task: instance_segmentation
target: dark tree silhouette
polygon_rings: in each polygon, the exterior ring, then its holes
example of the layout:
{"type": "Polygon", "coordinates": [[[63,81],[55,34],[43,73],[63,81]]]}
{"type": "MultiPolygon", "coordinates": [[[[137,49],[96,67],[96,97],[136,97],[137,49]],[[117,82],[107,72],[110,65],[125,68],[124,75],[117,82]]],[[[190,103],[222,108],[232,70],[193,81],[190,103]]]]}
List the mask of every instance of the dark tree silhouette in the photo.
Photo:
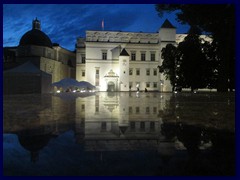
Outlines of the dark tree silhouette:
{"type": "Polygon", "coordinates": [[[168,79],[169,79],[172,86],[172,91],[174,91],[176,83],[176,69],[177,53],[177,49],[174,45],[170,44],[167,44],[165,48],[162,49],[162,57],[163,61],[161,66],[159,68],[159,72],[164,74],[167,80],[168,79]]]}
{"type": "MultiPolygon", "coordinates": [[[[184,39],[184,41],[179,44],[178,48],[180,59],[180,69],[184,78],[185,82],[182,84],[186,87],[191,87],[192,92],[194,89],[203,88],[207,87],[208,83],[209,83],[208,78],[212,76],[208,71],[208,63],[206,55],[205,55],[203,50],[204,45],[202,42],[203,40],[199,37],[199,33],[198,29],[194,27],[190,29],[188,36],[184,39]]],[[[205,49],[207,48],[206,46],[205,49]]]]}
{"type": "Polygon", "coordinates": [[[192,27],[183,42],[181,42],[176,48],[173,44],[169,44],[164,48],[162,50],[162,55],[163,63],[159,68],[160,72],[165,74],[167,79],[169,79],[174,90],[176,86],[180,86],[186,88],[191,87],[192,92],[194,89],[210,87],[211,88],[216,88],[216,79],[218,60],[215,52],[214,54],[214,49],[211,42],[207,42],[200,38],[200,32],[197,27],[192,27]]]}
{"type": "Polygon", "coordinates": [[[218,57],[219,57],[218,77],[217,88],[219,92],[225,92],[229,89],[231,90],[235,88],[235,6],[232,4],[197,4],[159,4],[161,5],[156,5],[156,9],[161,17],[165,12],[169,12],[178,10],[177,17],[178,21],[184,24],[188,24],[192,27],[198,27],[203,32],[210,32],[215,42],[218,57]]]}

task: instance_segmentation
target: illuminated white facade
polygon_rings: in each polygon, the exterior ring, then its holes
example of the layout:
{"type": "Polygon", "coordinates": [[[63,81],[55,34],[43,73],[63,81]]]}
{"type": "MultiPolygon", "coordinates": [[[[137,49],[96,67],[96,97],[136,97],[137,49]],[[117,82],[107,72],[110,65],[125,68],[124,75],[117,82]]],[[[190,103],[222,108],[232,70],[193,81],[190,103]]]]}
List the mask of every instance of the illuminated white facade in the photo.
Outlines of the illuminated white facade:
{"type": "Polygon", "coordinates": [[[76,57],[76,79],[79,81],[87,81],[96,86],[99,91],[136,91],[138,85],[141,92],[146,89],[149,91],[161,91],[168,92],[172,89],[169,81],[165,79],[164,75],[160,73],[158,67],[162,64],[161,51],[168,43],[176,44],[176,28],[172,26],[170,22],[167,19],[163,24],[158,33],[127,32],[107,31],[86,31],[86,38],[77,38],[76,57]]]}

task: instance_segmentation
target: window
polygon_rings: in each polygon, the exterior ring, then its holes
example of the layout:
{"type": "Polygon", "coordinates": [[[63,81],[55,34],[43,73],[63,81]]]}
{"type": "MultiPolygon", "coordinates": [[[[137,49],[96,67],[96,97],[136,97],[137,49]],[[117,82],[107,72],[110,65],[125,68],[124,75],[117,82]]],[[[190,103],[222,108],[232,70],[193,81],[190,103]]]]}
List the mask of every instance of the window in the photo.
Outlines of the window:
{"type": "Polygon", "coordinates": [[[141,52],[141,61],[145,61],[146,60],[146,56],[145,52],[141,52]]]}
{"type": "Polygon", "coordinates": [[[140,69],[136,69],[136,75],[138,75],[139,77],[140,73],[140,69]]]}
{"type": "Polygon", "coordinates": [[[145,130],[145,122],[140,122],[140,128],[141,130],[145,130]]]}
{"type": "Polygon", "coordinates": [[[149,88],[150,87],[150,83],[148,82],[146,82],[146,87],[149,88]]]}
{"type": "Polygon", "coordinates": [[[153,88],[157,88],[157,82],[153,82],[153,88]]]}
{"type": "Polygon", "coordinates": [[[85,64],[85,56],[83,56],[82,59],[82,63],[85,64]]]}
{"type": "Polygon", "coordinates": [[[132,75],[133,73],[133,69],[131,69],[133,68],[129,69],[129,75],[132,75]]]}
{"type": "Polygon", "coordinates": [[[102,131],[106,131],[107,127],[107,123],[106,122],[102,122],[101,125],[101,129],[102,131]]]}
{"type": "Polygon", "coordinates": [[[153,69],[153,75],[156,76],[157,76],[157,69],[153,69]]]}
{"type": "Polygon", "coordinates": [[[130,105],[129,110],[129,114],[133,113],[132,112],[132,107],[130,105]]]}
{"type": "Polygon", "coordinates": [[[81,55],[82,63],[85,63],[85,54],[83,54],[81,55]]]}
{"type": "Polygon", "coordinates": [[[95,106],[95,112],[98,113],[99,111],[99,107],[97,106],[95,106]]]}
{"type": "Polygon", "coordinates": [[[150,130],[153,131],[155,130],[155,122],[150,122],[150,130]]]}
{"type": "Polygon", "coordinates": [[[103,60],[107,60],[107,52],[102,52],[102,58],[103,60]]]}
{"type": "Polygon", "coordinates": [[[136,52],[131,52],[131,60],[134,61],[136,60],[136,52]]]}
{"type": "Polygon", "coordinates": [[[130,122],[130,129],[133,130],[135,129],[135,122],[130,122]]]}
{"type": "Polygon", "coordinates": [[[95,86],[99,86],[99,71],[101,70],[97,69],[96,68],[95,81],[95,86]]]}
{"type": "Polygon", "coordinates": [[[149,114],[150,112],[150,108],[148,107],[146,107],[146,114],[149,114]]]}
{"type": "Polygon", "coordinates": [[[153,114],[156,114],[157,112],[157,107],[153,107],[153,114]]]}
{"type": "Polygon", "coordinates": [[[153,51],[151,54],[151,58],[150,56],[151,60],[151,61],[155,61],[155,53],[153,51]]]}
{"type": "Polygon", "coordinates": [[[146,75],[149,76],[150,74],[150,69],[146,69],[146,75]]]}
{"type": "Polygon", "coordinates": [[[82,77],[85,77],[85,71],[82,71],[82,77]]]}
{"type": "Polygon", "coordinates": [[[140,108],[138,107],[136,107],[136,113],[137,115],[140,111],[140,108]]]}
{"type": "Polygon", "coordinates": [[[99,69],[96,69],[96,75],[99,75],[99,69]]]}

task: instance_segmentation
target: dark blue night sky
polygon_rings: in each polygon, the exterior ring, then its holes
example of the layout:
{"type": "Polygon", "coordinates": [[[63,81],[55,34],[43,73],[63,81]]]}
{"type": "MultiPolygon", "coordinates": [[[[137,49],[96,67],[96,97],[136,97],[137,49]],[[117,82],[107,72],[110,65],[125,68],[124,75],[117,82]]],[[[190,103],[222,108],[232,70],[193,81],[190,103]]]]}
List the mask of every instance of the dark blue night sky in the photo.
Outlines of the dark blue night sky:
{"type": "Polygon", "coordinates": [[[61,46],[70,50],[74,50],[77,37],[85,37],[85,30],[101,30],[101,23],[104,18],[104,30],[135,32],[157,32],[165,19],[168,18],[177,29],[177,33],[187,33],[188,29],[188,26],[182,25],[176,21],[174,13],[170,14],[166,14],[162,17],[159,17],[155,9],[154,4],[3,4],[3,46],[17,46],[23,34],[32,28],[32,20],[37,17],[41,22],[42,31],[46,33],[49,36],[53,43],[59,43],[61,46]]]}

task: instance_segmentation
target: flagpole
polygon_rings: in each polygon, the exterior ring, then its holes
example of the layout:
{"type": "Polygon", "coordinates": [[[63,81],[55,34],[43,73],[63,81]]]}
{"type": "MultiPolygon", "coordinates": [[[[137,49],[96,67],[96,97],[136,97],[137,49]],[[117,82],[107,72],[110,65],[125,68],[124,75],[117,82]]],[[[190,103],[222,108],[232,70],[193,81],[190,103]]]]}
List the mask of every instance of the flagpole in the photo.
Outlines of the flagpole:
{"type": "Polygon", "coordinates": [[[102,21],[102,31],[104,31],[104,18],[102,21]]]}

